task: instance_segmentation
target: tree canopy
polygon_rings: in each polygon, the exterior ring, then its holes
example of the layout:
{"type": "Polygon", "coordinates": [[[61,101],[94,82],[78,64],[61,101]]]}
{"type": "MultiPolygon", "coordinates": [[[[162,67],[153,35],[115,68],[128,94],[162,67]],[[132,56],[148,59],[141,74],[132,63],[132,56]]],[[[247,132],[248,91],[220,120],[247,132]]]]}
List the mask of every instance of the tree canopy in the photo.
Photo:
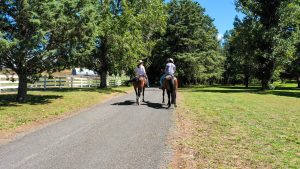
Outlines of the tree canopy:
{"type": "Polygon", "coordinates": [[[27,92],[27,83],[33,82],[39,78],[44,71],[50,73],[77,66],[85,67],[96,71],[101,77],[101,87],[106,87],[106,79],[109,74],[132,74],[137,61],[141,59],[145,61],[150,80],[157,81],[167,58],[173,58],[177,67],[177,75],[182,83],[212,83],[216,82],[235,83],[243,82],[247,87],[253,78],[259,79],[263,90],[270,88],[272,80],[277,77],[296,78],[300,88],[300,0],[275,0],[271,1],[259,0],[235,0],[237,10],[245,14],[244,18],[235,20],[234,28],[226,33],[222,42],[218,40],[218,33],[212,18],[205,14],[205,9],[197,2],[190,0],[172,0],[166,3],[162,0],[27,0],[1,0],[0,5],[0,67],[5,67],[11,69],[19,75],[19,84],[17,101],[25,101],[27,92]]]}
{"type": "Polygon", "coordinates": [[[236,0],[237,9],[245,14],[244,20],[236,22],[236,23],[231,35],[227,40],[226,48],[225,50],[233,56],[227,57],[227,61],[230,62],[234,56],[236,62],[232,65],[234,66],[243,67],[235,72],[242,71],[246,79],[247,75],[252,75],[261,80],[261,85],[263,90],[271,88],[270,84],[274,78],[278,70],[282,69],[286,64],[295,59],[295,44],[299,38],[299,12],[297,12],[299,7],[299,0],[276,0],[272,1],[254,0],[236,0]]]}
{"type": "Polygon", "coordinates": [[[114,74],[119,74],[123,71],[130,73],[132,70],[138,59],[145,59],[150,56],[151,52],[156,41],[155,35],[164,32],[166,14],[165,14],[163,1],[159,0],[148,1],[146,0],[137,0],[135,1],[104,1],[97,5],[98,12],[97,16],[99,20],[97,27],[98,30],[96,34],[94,50],[92,52],[84,61],[82,65],[94,70],[100,74],[101,78],[101,87],[106,87],[106,81],[107,73],[114,74]]]}
{"type": "Polygon", "coordinates": [[[221,78],[223,57],[219,51],[220,45],[217,39],[217,30],[213,24],[213,20],[208,16],[204,14],[205,10],[201,7],[199,3],[188,0],[172,0],[167,7],[168,16],[166,33],[160,39],[153,54],[155,60],[152,69],[155,74],[159,74],[160,67],[162,67],[167,58],[174,58],[175,61],[178,68],[178,75],[182,82],[195,82],[199,80],[203,82],[216,79],[221,78]]]}
{"type": "Polygon", "coordinates": [[[95,30],[91,13],[95,12],[93,6],[93,2],[90,0],[70,1],[66,0],[57,1],[53,0],[23,0],[17,1],[5,0],[0,2],[0,65],[11,69],[17,73],[19,77],[19,86],[17,99],[21,101],[25,100],[27,91],[27,83],[34,81],[39,77],[42,72],[47,71],[51,72],[63,69],[67,67],[74,61],[73,57],[86,48],[82,43],[90,40],[91,33],[95,30]]]}

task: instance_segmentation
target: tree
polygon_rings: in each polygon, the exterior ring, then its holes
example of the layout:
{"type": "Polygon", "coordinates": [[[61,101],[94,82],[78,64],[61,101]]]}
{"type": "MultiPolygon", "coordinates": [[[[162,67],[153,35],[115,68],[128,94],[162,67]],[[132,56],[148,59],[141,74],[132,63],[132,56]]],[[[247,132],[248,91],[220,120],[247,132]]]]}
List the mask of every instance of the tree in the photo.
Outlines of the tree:
{"type": "Polygon", "coordinates": [[[156,33],[164,31],[165,19],[163,0],[154,0],[150,1],[144,0],[127,1],[115,0],[109,0],[107,1],[101,1],[98,5],[98,15],[99,21],[97,26],[98,30],[96,36],[94,49],[91,56],[86,57],[82,65],[89,68],[100,74],[101,80],[100,88],[107,87],[106,80],[108,73],[117,74],[123,71],[128,72],[132,71],[133,67],[138,59],[148,58],[156,42],[154,37],[156,33]]]}
{"type": "Polygon", "coordinates": [[[213,20],[208,16],[204,14],[205,10],[201,7],[199,3],[188,0],[173,0],[168,5],[168,14],[167,27],[165,35],[160,40],[153,55],[156,59],[156,61],[151,68],[155,73],[154,75],[158,76],[160,68],[167,58],[171,57],[175,59],[176,64],[178,68],[178,75],[182,82],[197,82],[197,80],[208,82],[221,77],[222,73],[222,67],[223,57],[220,53],[220,45],[217,39],[217,30],[213,24],[213,20]]]}
{"type": "Polygon", "coordinates": [[[226,33],[223,46],[225,51],[226,60],[225,65],[225,71],[224,75],[228,82],[231,77],[233,81],[238,81],[238,75],[242,76],[243,82],[247,88],[249,85],[251,76],[255,75],[256,69],[254,58],[255,52],[254,54],[253,48],[255,45],[255,36],[257,33],[255,29],[251,29],[253,28],[252,24],[255,24],[251,18],[245,17],[242,22],[236,17],[234,25],[235,29],[230,32],[226,33]]]}
{"type": "Polygon", "coordinates": [[[27,82],[33,82],[39,78],[42,72],[46,71],[51,72],[63,69],[69,65],[77,54],[87,50],[85,44],[86,41],[91,41],[90,36],[94,28],[92,23],[93,19],[93,2],[89,0],[70,1],[66,0],[19,0],[17,1],[5,0],[0,2],[0,65],[11,69],[16,72],[19,78],[19,84],[17,98],[18,101],[25,101],[27,93],[27,82]]]}
{"type": "Polygon", "coordinates": [[[288,25],[284,24],[284,20],[287,20],[284,16],[284,12],[291,3],[296,1],[290,0],[274,0],[270,1],[262,0],[236,0],[237,8],[245,14],[247,18],[249,18],[253,24],[249,25],[249,29],[256,31],[255,37],[251,40],[254,40],[253,45],[250,49],[254,52],[253,56],[258,66],[258,70],[256,75],[261,81],[262,89],[264,90],[268,89],[273,76],[275,70],[279,65],[283,64],[290,59],[293,55],[294,48],[292,38],[292,31],[288,25]]]}
{"type": "Polygon", "coordinates": [[[291,78],[296,78],[298,84],[298,88],[300,88],[300,2],[299,0],[295,0],[286,7],[283,13],[282,17],[283,23],[282,25],[286,27],[292,34],[294,44],[295,48],[295,56],[292,60],[292,61],[288,63],[285,69],[286,69],[283,75],[286,75],[291,78]]]}

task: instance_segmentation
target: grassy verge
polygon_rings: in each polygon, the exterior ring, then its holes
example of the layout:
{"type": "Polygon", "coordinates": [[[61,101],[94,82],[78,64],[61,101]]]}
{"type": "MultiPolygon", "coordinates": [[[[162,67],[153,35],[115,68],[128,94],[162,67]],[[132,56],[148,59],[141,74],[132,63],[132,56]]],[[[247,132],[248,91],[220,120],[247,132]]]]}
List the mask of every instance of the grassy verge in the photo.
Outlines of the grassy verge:
{"type": "Polygon", "coordinates": [[[16,94],[0,94],[0,131],[4,131],[13,130],[19,127],[44,120],[54,118],[63,115],[67,113],[74,112],[87,107],[94,105],[103,101],[119,93],[125,93],[132,88],[126,87],[118,87],[120,88],[96,89],[56,89],[44,91],[28,91],[28,97],[27,102],[22,104],[15,102],[16,94]]]}
{"type": "MultiPolygon", "coordinates": [[[[240,87],[228,87],[224,86],[212,87],[197,87],[182,89],[180,92],[183,97],[181,106],[178,110],[179,122],[180,129],[184,132],[188,131],[189,134],[182,137],[177,145],[181,149],[188,149],[193,151],[186,151],[185,157],[192,154],[192,158],[184,158],[187,160],[193,160],[195,164],[196,168],[298,168],[300,165],[300,90],[295,88],[296,85],[289,85],[288,87],[282,86],[273,91],[263,92],[254,87],[247,89],[240,87]],[[189,125],[183,124],[188,121],[189,125]]],[[[182,166],[187,168],[189,166],[182,166]]]]}

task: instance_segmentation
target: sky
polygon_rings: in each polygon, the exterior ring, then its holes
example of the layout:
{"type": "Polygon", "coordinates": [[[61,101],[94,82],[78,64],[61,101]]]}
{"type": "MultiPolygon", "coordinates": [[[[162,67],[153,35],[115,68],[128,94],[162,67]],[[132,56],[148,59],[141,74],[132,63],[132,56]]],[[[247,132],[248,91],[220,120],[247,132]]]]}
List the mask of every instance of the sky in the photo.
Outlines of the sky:
{"type": "Polygon", "coordinates": [[[235,16],[238,16],[240,19],[242,16],[242,14],[237,12],[235,9],[235,7],[234,0],[195,0],[200,3],[200,5],[206,9],[206,14],[210,16],[210,17],[214,19],[214,23],[217,28],[221,37],[226,31],[227,30],[229,30],[233,28],[233,24],[235,16]]]}
{"type": "MultiPolygon", "coordinates": [[[[229,30],[233,28],[233,24],[235,16],[238,15],[240,19],[242,16],[242,14],[237,12],[235,9],[235,7],[234,0],[193,0],[199,2],[201,6],[205,8],[206,12],[206,14],[210,16],[213,20],[214,18],[214,23],[217,28],[219,32],[219,37],[221,38],[227,30],[229,30]]],[[[170,0],[166,0],[167,2],[170,0]]]]}

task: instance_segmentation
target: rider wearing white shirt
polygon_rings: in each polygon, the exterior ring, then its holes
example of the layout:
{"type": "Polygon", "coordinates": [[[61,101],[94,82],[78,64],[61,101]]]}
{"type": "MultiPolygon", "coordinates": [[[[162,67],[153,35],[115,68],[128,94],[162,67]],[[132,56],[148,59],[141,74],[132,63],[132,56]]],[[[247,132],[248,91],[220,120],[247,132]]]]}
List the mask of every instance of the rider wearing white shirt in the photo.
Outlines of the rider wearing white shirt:
{"type": "Polygon", "coordinates": [[[165,73],[165,74],[169,75],[174,76],[175,70],[176,72],[176,67],[174,63],[173,62],[173,58],[171,62],[170,60],[170,62],[166,64],[165,73]]]}
{"type": "Polygon", "coordinates": [[[143,76],[147,76],[146,73],[145,68],[142,63],[135,69],[136,75],[136,77],[143,76]]]}
{"type": "Polygon", "coordinates": [[[135,81],[137,81],[140,76],[144,76],[146,78],[147,82],[147,86],[149,87],[149,83],[147,74],[146,73],[145,68],[143,64],[144,62],[141,60],[139,60],[138,63],[138,65],[136,69],[135,68],[136,77],[135,77],[132,79],[128,81],[127,82],[127,83],[135,81]]]}
{"type": "Polygon", "coordinates": [[[164,79],[167,75],[171,75],[173,79],[176,69],[176,65],[175,67],[174,60],[172,58],[168,58],[167,61],[166,68],[165,66],[165,71],[164,75],[161,76],[160,81],[160,87],[161,89],[163,85],[163,81],[164,79]]]}

